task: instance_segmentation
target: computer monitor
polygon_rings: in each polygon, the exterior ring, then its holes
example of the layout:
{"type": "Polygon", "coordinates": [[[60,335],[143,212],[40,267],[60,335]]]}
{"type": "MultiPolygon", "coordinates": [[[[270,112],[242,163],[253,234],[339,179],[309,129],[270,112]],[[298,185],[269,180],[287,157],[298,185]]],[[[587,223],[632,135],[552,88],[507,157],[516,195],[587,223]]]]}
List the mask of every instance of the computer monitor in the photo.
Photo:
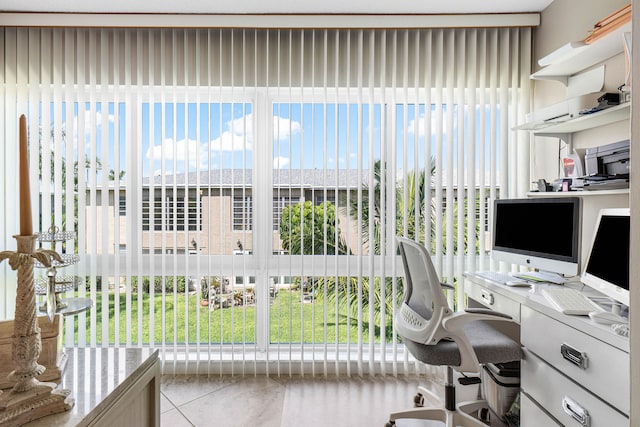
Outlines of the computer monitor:
{"type": "Polygon", "coordinates": [[[601,292],[614,300],[627,306],[629,305],[630,217],[630,210],[625,208],[619,209],[603,209],[599,212],[588,257],[581,278],[583,283],[601,292]]]}
{"type": "Polygon", "coordinates": [[[563,275],[575,276],[580,273],[581,199],[577,197],[548,197],[546,198],[514,199],[497,199],[494,204],[492,247],[492,255],[493,259],[538,269],[563,275]]]}

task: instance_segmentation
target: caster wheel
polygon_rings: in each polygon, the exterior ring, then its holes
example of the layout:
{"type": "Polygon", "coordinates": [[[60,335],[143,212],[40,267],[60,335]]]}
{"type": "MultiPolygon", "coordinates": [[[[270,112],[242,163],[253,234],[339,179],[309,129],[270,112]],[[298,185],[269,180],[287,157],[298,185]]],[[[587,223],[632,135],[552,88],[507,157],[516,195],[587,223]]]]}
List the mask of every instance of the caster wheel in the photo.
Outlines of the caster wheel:
{"type": "Polygon", "coordinates": [[[424,405],[424,397],[421,393],[417,393],[414,397],[414,406],[417,407],[423,407],[424,405]]]}
{"type": "Polygon", "coordinates": [[[385,427],[395,427],[396,425],[395,421],[390,421],[385,424],[385,427]]]}

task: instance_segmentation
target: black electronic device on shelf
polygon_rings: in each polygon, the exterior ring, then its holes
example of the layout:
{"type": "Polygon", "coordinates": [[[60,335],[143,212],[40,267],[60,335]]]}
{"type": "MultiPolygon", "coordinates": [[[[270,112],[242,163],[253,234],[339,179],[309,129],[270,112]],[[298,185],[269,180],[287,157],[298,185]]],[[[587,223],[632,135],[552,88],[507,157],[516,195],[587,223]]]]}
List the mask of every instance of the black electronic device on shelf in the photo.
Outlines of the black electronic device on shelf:
{"type": "Polygon", "coordinates": [[[588,178],[607,177],[628,177],[630,164],[630,140],[625,140],[587,149],[585,155],[585,173],[588,178]]]}

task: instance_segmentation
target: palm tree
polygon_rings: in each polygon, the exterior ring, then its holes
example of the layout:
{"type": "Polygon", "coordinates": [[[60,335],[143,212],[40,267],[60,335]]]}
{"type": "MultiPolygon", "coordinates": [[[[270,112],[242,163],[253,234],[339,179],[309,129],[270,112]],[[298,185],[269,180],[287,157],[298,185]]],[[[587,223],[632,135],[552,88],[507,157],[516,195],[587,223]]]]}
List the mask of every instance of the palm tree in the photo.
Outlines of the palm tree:
{"type": "MultiPolygon", "coordinates": [[[[350,216],[355,221],[360,220],[363,247],[373,251],[377,255],[381,255],[383,246],[382,237],[383,225],[386,221],[386,207],[391,203],[396,202],[396,213],[394,221],[396,233],[401,233],[407,225],[408,237],[424,239],[426,230],[425,223],[428,216],[432,224],[430,230],[435,230],[434,200],[429,201],[429,212],[425,201],[430,200],[427,193],[427,178],[425,170],[409,172],[406,179],[400,183],[395,182],[395,200],[389,200],[388,195],[382,200],[382,188],[386,177],[390,176],[384,163],[379,160],[374,163],[372,188],[364,184],[361,201],[356,197],[349,197],[349,203],[343,200],[343,213],[350,216]],[[405,201],[405,194],[409,195],[405,201]]],[[[374,319],[378,328],[384,327],[386,337],[392,336],[392,320],[390,316],[385,320],[385,326],[379,325],[383,306],[385,313],[392,313],[394,306],[400,302],[401,296],[397,294],[394,301],[392,278],[387,277],[383,280],[376,276],[371,284],[369,278],[364,277],[359,281],[355,278],[339,280],[337,286],[333,278],[327,279],[328,294],[333,299],[338,298],[341,305],[350,307],[354,315],[361,306],[363,312],[368,312],[373,303],[374,319]],[[372,295],[373,301],[369,301],[372,295]]],[[[431,158],[430,177],[435,173],[435,160],[431,158]]]]}

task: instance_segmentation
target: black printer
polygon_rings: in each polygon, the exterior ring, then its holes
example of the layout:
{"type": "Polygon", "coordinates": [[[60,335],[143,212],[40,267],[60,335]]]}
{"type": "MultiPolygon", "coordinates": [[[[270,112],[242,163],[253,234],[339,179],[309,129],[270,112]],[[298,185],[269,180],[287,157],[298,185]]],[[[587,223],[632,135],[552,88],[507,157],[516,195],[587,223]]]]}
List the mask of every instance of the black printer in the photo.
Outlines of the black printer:
{"type": "Polygon", "coordinates": [[[585,173],[587,177],[622,178],[629,176],[630,160],[630,141],[629,139],[593,148],[587,148],[585,154],[585,173]]]}
{"type": "Polygon", "coordinates": [[[585,156],[585,176],[580,187],[582,190],[598,190],[624,188],[629,188],[630,150],[630,139],[621,141],[597,147],[586,149],[585,156]]]}

